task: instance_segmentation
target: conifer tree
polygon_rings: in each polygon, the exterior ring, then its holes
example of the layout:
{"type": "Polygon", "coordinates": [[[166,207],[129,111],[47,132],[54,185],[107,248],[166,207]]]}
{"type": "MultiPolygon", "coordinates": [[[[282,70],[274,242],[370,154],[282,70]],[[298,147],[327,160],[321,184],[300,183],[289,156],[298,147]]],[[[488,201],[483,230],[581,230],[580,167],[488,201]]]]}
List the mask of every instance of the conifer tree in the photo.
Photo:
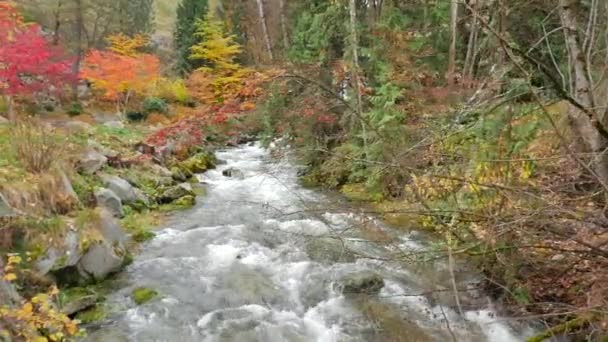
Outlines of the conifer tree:
{"type": "Polygon", "coordinates": [[[182,0],[177,10],[177,18],[175,30],[174,41],[177,54],[177,71],[183,74],[187,73],[201,66],[202,65],[200,61],[190,59],[191,49],[198,41],[195,33],[197,30],[197,22],[206,18],[208,10],[208,0],[182,0]]]}

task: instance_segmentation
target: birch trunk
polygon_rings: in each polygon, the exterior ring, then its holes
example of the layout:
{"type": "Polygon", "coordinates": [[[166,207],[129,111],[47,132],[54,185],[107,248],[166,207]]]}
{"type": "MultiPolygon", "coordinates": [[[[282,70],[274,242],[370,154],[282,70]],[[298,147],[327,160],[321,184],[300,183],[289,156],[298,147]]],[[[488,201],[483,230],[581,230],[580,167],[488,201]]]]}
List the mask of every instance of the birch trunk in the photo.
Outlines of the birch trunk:
{"type": "Polygon", "coordinates": [[[570,106],[569,115],[574,130],[580,140],[579,144],[585,151],[594,153],[594,170],[599,178],[604,187],[608,186],[608,155],[605,148],[608,147],[608,141],[600,130],[605,130],[605,126],[600,120],[594,101],[592,83],[587,72],[586,59],[581,48],[577,32],[578,25],[575,8],[579,4],[578,0],[560,0],[559,5],[559,13],[564,32],[565,41],[569,57],[570,65],[572,72],[573,92],[572,96],[586,109],[586,112],[570,106]]]}
{"type": "Polygon", "coordinates": [[[356,103],[357,117],[360,121],[362,128],[362,132],[364,147],[364,152],[367,159],[367,134],[365,124],[361,116],[363,112],[362,98],[359,79],[359,64],[358,45],[357,22],[356,0],[350,0],[349,8],[350,10],[350,21],[352,52],[352,71],[353,85],[356,97],[356,103]]]}
{"type": "Polygon", "coordinates": [[[271,40],[269,35],[266,17],[264,7],[263,0],[256,0],[257,2],[258,10],[262,28],[262,31],[266,47],[270,60],[271,61],[275,60],[273,55],[271,40]]]}

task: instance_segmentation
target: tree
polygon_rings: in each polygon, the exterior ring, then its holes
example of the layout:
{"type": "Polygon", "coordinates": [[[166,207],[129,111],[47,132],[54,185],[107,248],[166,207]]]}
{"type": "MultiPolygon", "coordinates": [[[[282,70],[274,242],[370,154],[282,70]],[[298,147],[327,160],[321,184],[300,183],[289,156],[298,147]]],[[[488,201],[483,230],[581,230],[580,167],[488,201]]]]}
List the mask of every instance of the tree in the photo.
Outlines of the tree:
{"type": "Polygon", "coordinates": [[[271,62],[274,58],[272,50],[272,45],[271,40],[269,35],[267,21],[264,8],[263,0],[255,0],[257,1],[258,11],[260,22],[262,27],[262,31],[266,48],[271,62]]]}
{"type": "Polygon", "coordinates": [[[195,35],[197,28],[197,22],[206,18],[208,10],[208,5],[207,0],[183,0],[180,4],[177,10],[177,17],[174,38],[174,42],[177,53],[177,63],[176,67],[177,71],[183,74],[188,73],[202,65],[197,63],[197,60],[190,59],[191,49],[197,42],[197,38],[195,35]]]}
{"type": "Polygon", "coordinates": [[[222,99],[230,96],[248,71],[235,61],[236,57],[241,53],[242,49],[240,45],[236,42],[236,36],[231,34],[227,34],[221,22],[209,15],[205,20],[201,20],[197,22],[197,28],[195,36],[200,42],[191,48],[190,60],[196,61],[204,66],[197,69],[197,71],[207,74],[212,78],[211,84],[216,98],[222,99]]]}
{"type": "Polygon", "coordinates": [[[58,88],[65,83],[74,80],[70,63],[58,48],[53,46],[42,36],[40,26],[32,24],[25,24],[21,15],[11,3],[0,3],[0,67],[0,92],[4,97],[8,110],[9,120],[15,121],[13,101],[14,96],[31,94],[38,91],[47,90],[58,88]]]}
{"type": "Polygon", "coordinates": [[[451,0],[450,15],[450,44],[448,56],[448,67],[446,75],[448,84],[453,84],[454,80],[456,64],[456,56],[457,34],[458,8],[458,0],[451,0]]]}
{"type": "Polygon", "coordinates": [[[116,102],[118,112],[123,112],[134,94],[143,94],[156,79],[160,78],[160,61],[156,56],[135,51],[144,45],[140,36],[129,39],[124,35],[112,36],[107,40],[111,43],[110,49],[105,51],[93,50],[86,56],[82,70],[81,77],[91,81],[94,87],[103,91],[105,98],[116,102]]]}

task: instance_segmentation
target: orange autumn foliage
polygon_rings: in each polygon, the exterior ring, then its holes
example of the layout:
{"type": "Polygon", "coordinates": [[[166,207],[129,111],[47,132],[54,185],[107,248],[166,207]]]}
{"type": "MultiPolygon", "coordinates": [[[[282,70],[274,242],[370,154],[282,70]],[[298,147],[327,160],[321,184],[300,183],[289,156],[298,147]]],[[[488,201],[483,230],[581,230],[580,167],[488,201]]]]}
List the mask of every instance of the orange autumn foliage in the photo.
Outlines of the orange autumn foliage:
{"type": "Polygon", "coordinates": [[[131,38],[121,35],[109,37],[108,41],[112,44],[108,51],[93,50],[86,56],[81,73],[81,77],[92,82],[94,88],[104,91],[104,98],[126,105],[131,95],[143,95],[154,81],[160,78],[160,62],[157,56],[136,51],[146,44],[141,36],[131,38]]]}

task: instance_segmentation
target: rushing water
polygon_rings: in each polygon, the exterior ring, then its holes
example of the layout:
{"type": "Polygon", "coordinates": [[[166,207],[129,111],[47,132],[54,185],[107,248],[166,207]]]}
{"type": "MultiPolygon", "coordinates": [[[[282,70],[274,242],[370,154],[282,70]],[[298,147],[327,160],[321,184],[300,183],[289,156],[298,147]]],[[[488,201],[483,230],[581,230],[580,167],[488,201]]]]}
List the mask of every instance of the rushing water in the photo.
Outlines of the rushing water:
{"type": "Polygon", "coordinates": [[[459,265],[456,270],[457,287],[472,289],[461,294],[462,316],[454,302],[450,275],[443,260],[423,264],[405,261],[403,256],[424,252],[432,243],[420,233],[393,230],[355,208],[350,209],[335,196],[304,189],[297,184],[296,168],[284,159],[278,160],[271,158],[268,151],[256,145],[240,147],[217,153],[226,164],[201,176],[201,181],[206,184],[207,193],[192,210],[180,214],[147,245],[124,274],[127,284],[107,300],[117,311],[108,323],[89,338],[94,341],[420,341],[521,341],[521,334],[503,320],[496,317],[487,299],[475,290],[475,274],[459,265]],[[384,278],[384,286],[377,294],[365,295],[342,294],[340,284],[343,279],[362,271],[370,271],[384,278]],[[161,293],[161,298],[140,306],[135,305],[128,296],[135,287],[149,287],[161,293]],[[243,172],[243,177],[224,178],[222,170],[234,167],[243,172]]]}

